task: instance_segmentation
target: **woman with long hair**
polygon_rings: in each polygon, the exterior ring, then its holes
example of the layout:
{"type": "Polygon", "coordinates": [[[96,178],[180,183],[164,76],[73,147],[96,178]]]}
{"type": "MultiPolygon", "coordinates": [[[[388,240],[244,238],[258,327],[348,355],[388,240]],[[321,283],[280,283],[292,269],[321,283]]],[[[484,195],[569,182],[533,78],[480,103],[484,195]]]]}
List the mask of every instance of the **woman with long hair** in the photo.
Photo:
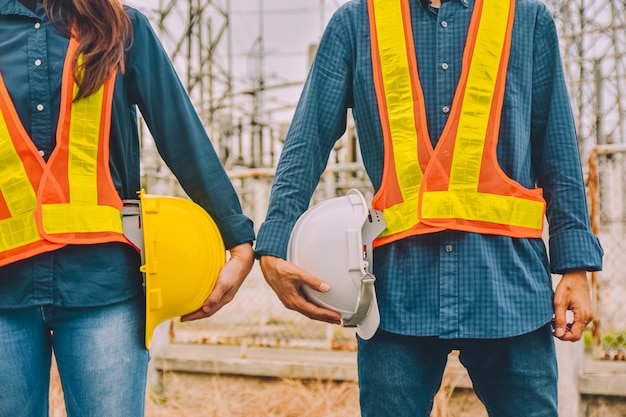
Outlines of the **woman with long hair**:
{"type": "Polygon", "coordinates": [[[218,275],[216,286],[201,308],[182,318],[189,321],[212,315],[232,299],[252,267],[254,233],[251,220],[242,214],[238,197],[164,49],[143,13],[114,0],[1,0],[0,5],[0,416],[47,417],[51,359],[54,352],[61,379],[68,416],[143,416],[149,354],[144,345],[144,305],[140,254],[123,233],[121,214],[124,200],[136,200],[140,185],[140,148],[137,113],[141,111],[162,157],[187,194],[213,217],[230,256],[218,275]]]}

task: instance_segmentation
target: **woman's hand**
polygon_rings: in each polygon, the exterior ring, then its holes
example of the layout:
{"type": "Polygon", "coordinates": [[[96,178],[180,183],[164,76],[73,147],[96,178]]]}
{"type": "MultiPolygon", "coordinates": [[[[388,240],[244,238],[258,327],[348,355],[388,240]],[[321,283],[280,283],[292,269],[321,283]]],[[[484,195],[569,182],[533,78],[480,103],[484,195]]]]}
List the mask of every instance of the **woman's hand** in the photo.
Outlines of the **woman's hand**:
{"type": "Polygon", "coordinates": [[[208,317],[214,314],[225,305],[232,300],[251,270],[254,260],[254,252],[250,243],[243,243],[230,249],[230,258],[220,271],[215,287],[201,308],[194,312],[181,317],[181,321],[190,321],[208,317]]]}

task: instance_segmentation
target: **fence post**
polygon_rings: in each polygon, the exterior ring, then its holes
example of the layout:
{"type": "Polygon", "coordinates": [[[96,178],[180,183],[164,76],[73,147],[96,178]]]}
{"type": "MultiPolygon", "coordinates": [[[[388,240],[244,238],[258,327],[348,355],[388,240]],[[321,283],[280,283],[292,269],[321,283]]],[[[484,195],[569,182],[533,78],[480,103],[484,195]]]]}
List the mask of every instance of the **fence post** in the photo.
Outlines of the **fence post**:
{"type": "Polygon", "coordinates": [[[579,389],[579,380],[582,375],[584,364],[584,346],[582,341],[573,343],[560,341],[555,339],[558,368],[558,411],[560,416],[583,417],[582,413],[581,400],[579,389]]]}

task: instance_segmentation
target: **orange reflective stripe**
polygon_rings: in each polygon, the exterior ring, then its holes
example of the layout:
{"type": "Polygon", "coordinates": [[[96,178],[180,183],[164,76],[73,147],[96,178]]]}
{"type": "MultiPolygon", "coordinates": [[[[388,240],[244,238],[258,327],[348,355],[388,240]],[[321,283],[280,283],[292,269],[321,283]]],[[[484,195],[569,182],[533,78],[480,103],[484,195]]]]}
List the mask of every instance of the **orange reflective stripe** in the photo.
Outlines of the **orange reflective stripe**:
{"type": "Polygon", "coordinates": [[[451,229],[524,237],[541,236],[545,203],[539,189],[527,189],[505,175],[498,165],[496,151],[514,13],[514,1],[476,0],[467,37],[462,71],[449,118],[436,148],[432,150],[427,132],[423,96],[419,82],[415,57],[408,52],[414,50],[408,3],[404,0],[368,0],[370,20],[374,77],[385,146],[385,165],[382,184],[372,202],[374,207],[384,212],[387,228],[376,241],[376,245],[384,244],[407,236],[451,229]]]}
{"type": "Polygon", "coordinates": [[[0,188],[6,205],[12,217],[0,220],[0,252],[29,244],[39,240],[39,235],[34,215],[36,207],[36,197],[20,159],[16,152],[4,152],[11,147],[7,144],[6,126],[4,123],[0,123],[0,163],[6,170],[7,175],[0,176],[0,188]]]}
{"type": "Polygon", "coordinates": [[[75,85],[71,65],[77,45],[76,38],[71,38],[63,74],[61,107],[55,149],[47,164],[43,159],[26,133],[0,74],[0,266],[62,247],[69,243],[78,244],[101,243],[115,241],[129,243],[123,234],[121,215],[122,203],[111,178],[109,163],[109,140],[112,102],[115,77],[115,72],[96,93],[73,103],[75,85]]]}
{"type": "Polygon", "coordinates": [[[372,43],[372,61],[374,68],[374,79],[385,146],[385,160],[382,185],[372,200],[373,208],[380,209],[386,208],[387,227],[380,236],[390,235],[395,231],[418,227],[418,189],[421,182],[423,169],[429,161],[432,150],[426,127],[426,120],[423,108],[423,94],[418,78],[415,53],[410,22],[410,6],[408,0],[368,0],[372,43]]]}
{"type": "MultiPolygon", "coordinates": [[[[71,73],[71,58],[77,46],[76,40],[72,37],[65,65],[65,82],[61,103],[64,127],[57,138],[57,146],[48,163],[52,177],[59,181],[59,186],[63,191],[62,195],[48,194],[42,196],[42,215],[44,232],[49,235],[60,235],[77,232],[92,233],[123,233],[120,212],[122,204],[113,185],[108,168],[108,141],[110,126],[110,112],[115,75],[111,76],[104,85],[93,94],[76,102],[72,100],[78,90],[71,73]]],[[[73,235],[64,237],[57,236],[51,239],[74,239],[73,235]]],[[[47,175],[44,180],[49,180],[47,175]]]]}
{"type": "Polygon", "coordinates": [[[510,3],[506,1],[497,1],[490,4],[489,13],[482,13],[475,41],[477,45],[484,45],[484,47],[476,47],[468,73],[462,101],[460,105],[460,113],[453,156],[448,189],[452,190],[477,192],[478,188],[481,164],[484,152],[490,113],[496,89],[496,81],[505,75],[499,71],[506,33],[510,3]]]}
{"type": "MultiPolygon", "coordinates": [[[[10,100],[3,80],[0,75],[0,166],[2,170],[0,177],[0,193],[8,215],[0,219],[0,252],[4,252],[12,249],[30,244],[39,240],[39,235],[34,215],[36,208],[36,193],[21,156],[18,152],[18,148],[25,150],[23,146],[16,145],[13,138],[18,138],[22,135],[26,136],[25,132],[19,130],[15,122],[17,115],[6,100],[10,100]]],[[[41,172],[41,167],[34,164],[31,170],[38,168],[41,172]]]]}
{"type": "Polygon", "coordinates": [[[64,245],[55,244],[41,240],[36,219],[36,198],[35,189],[41,178],[45,163],[24,129],[13,105],[0,73],[0,266],[24,259],[34,255],[59,248],[64,245]]]}
{"type": "Polygon", "coordinates": [[[459,116],[445,128],[435,153],[438,160],[445,151],[453,155],[451,162],[445,173],[437,173],[429,168],[426,172],[427,179],[421,189],[420,220],[434,226],[522,237],[541,237],[545,204],[540,190],[528,190],[506,176],[497,164],[496,149],[506,77],[506,65],[508,61],[514,13],[514,1],[477,4],[474,12],[480,24],[470,29],[475,34],[476,44],[470,61],[475,63],[462,75],[451,113],[459,116]]]}

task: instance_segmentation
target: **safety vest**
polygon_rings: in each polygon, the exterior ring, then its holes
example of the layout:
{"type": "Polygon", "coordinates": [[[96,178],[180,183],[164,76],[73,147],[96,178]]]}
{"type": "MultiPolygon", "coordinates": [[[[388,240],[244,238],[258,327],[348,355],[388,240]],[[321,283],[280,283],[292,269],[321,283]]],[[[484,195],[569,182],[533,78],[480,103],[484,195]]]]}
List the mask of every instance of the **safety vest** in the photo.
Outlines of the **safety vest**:
{"type": "Polygon", "coordinates": [[[408,236],[435,232],[448,229],[516,237],[541,237],[545,210],[545,202],[540,188],[528,189],[505,175],[498,163],[496,153],[514,14],[514,0],[476,0],[465,46],[462,71],[447,123],[434,149],[428,134],[423,94],[419,79],[412,33],[409,0],[368,0],[374,82],[383,134],[385,151],[382,184],[371,202],[374,208],[383,211],[387,228],[373,244],[379,246],[408,236]]]}
{"type": "Polygon", "coordinates": [[[115,77],[115,72],[95,94],[76,102],[72,100],[77,90],[72,69],[72,60],[78,44],[73,36],[69,44],[63,71],[61,102],[55,149],[46,163],[25,130],[10,98],[4,82],[0,74],[0,266],[63,247],[68,244],[86,244],[112,242],[116,241],[128,243],[123,234],[121,214],[122,202],[115,188],[111,177],[109,163],[109,142],[112,100],[115,77]]]}

